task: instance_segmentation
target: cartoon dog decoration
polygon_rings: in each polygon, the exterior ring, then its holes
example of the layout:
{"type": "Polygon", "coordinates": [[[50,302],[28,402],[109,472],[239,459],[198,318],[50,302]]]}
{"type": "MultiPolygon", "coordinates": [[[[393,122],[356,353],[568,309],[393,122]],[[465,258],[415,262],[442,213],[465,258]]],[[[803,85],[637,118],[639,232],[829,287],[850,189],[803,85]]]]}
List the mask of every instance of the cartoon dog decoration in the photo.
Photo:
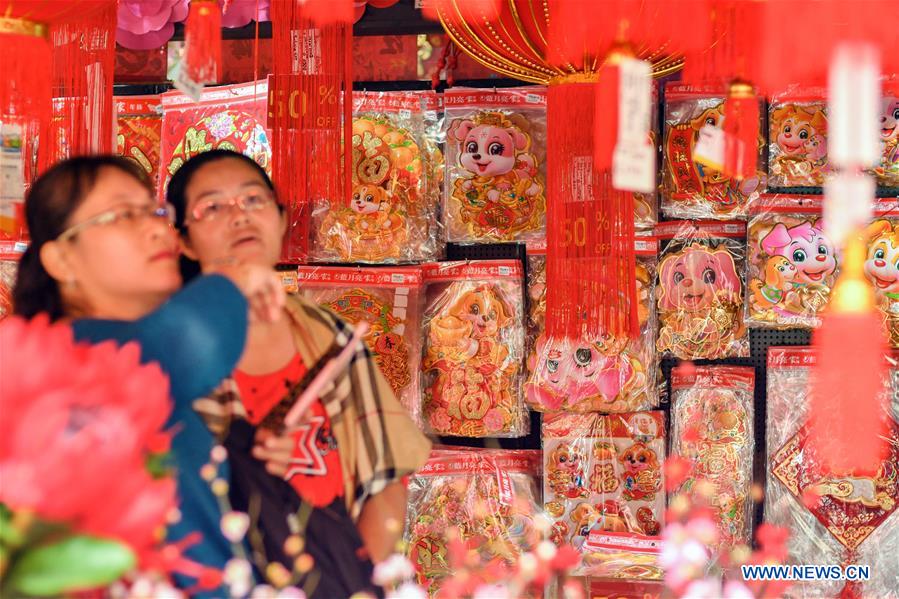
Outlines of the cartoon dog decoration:
{"type": "Polygon", "coordinates": [[[467,226],[471,236],[480,239],[511,240],[523,233],[537,231],[541,228],[545,207],[544,187],[538,169],[536,156],[532,153],[530,137],[501,112],[480,112],[471,119],[459,119],[453,122],[448,133],[448,142],[459,144],[458,163],[464,174],[453,182],[452,199],[461,222],[467,226]]]}
{"type": "Polygon", "coordinates": [[[389,192],[381,186],[365,184],[358,184],[354,187],[349,205],[330,210],[323,219],[319,235],[323,237],[325,248],[338,254],[343,261],[377,261],[400,257],[401,246],[407,239],[406,219],[391,200],[389,192]]]}
{"type": "Polygon", "coordinates": [[[772,182],[784,186],[822,186],[827,169],[827,151],[826,147],[827,121],[823,106],[790,104],[786,104],[772,111],[770,125],[770,138],[773,144],[771,165],[772,171],[772,182]]]}
{"type": "Polygon", "coordinates": [[[618,459],[623,468],[622,480],[623,486],[622,496],[626,500],[632,501],[637,500],[650,501],[654,500],[655,496],[659,491],[661,483],[661,474],[659,461],[654,450],[650,449],[645,443],[637,442],[623,451],[618,459]]]}
{"type": "Polygon", "coordinates": [[[865,229],[865,239],[868,249],[864,270],[867,278],[873,285],[892,347],[899,347],[899,226],[886,219],[877,219],[865,229]]]}

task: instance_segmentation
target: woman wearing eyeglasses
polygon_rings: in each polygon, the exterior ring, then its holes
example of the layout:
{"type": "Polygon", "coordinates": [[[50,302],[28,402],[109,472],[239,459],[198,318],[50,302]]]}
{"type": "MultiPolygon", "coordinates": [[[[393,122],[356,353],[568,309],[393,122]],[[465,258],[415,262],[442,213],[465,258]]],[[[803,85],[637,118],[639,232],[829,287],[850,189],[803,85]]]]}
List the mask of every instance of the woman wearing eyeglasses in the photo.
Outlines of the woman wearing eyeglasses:
{"type": "MultiPolygon", "coordinates": [[[[271,472],[285,478],[272,485],[248,468],[246,481],[232,476],[232,490],[251,504],[254,494],[263,501],[260,513],[271,518],[260,522],[268,561],[279,561],[291,570],[292,558],[279,549],[294,526],[290,516],[303,505],[315,507],[305,530],[307,547],[319,563],[321,577],[312,595],[320,597],[348,596],[364,587],[366,566],[352,549],[353,537],[360,538],[364,554],[376,563],[393,553],[403,530],[407,491],[402,479],[416,471],[427,459],[430,444],[402,407],[367,350],[361,343],[350,365],[320,397],[286,447],[274,438],[251,451],[271,472]],[[330,556],[315,554],[330,549],[344,553],[330,556]],[[328,568],[328,560],[336,562],[336,568],[328,568]]],[[[168,201],[175,207],[185,255],[198,261],[204,269],[221,262],[242,261],[273,269],[279,260],[287,222],[266,173],[250,159],[233,152],[217,150],[192,158],[173,176],[168,188],[168,201]]],[[[196,403],[209,424],[231,450],[235,436],[244,435],[243,447],[248,447],[247,434],[265,438],[270,428],[280,426],[278,406],[290,401],[289,390],[303,385],[312,370],[340,339],[348,337],[349,327],[332,313],[291,295],[278,320],[251,324],[246,349],[232,377],[210,398],[196,403]]]]}
{"type": "MultiPolygon", "coordinates": [[[[180,292],[179,241],[172,225],[174,214],[170,206],[160,206],[144,174],[133,162],[115,156],[76,157],[55,165],[37,179],[26,198],[25,211],[31,242],[20,263],[13,299],[15,313],[28,319],[44,313],[52,320],[70,320],[77,339],[88,341],[139,341],[143,362],[156,361],[169,376],[174,405],[169,425],[175,432],[170,449],[178,475],[181,521],[169,529],[168,539],[174,541],[198,531],[203,537],[184,552],[186,556],[204,566],[222,568],[233,555],[233,548],[220,531],[221,510],[207,483],[200,478],[200,468],[207,462],[214,440],[203,422],[192,409],[190,401],[214,388],[233,368],[243,349],[248,325],[248,307],[259,321],[279,313],[284,300],[278,279],[261,267],[232,265],[219,270],[223,275],[202,276],[180,292]]],[[[184,579],[180,581],[187,589],[197,581],[184,579]]],[[[216,597],[224,591],[207,588],[216,597]]]]}

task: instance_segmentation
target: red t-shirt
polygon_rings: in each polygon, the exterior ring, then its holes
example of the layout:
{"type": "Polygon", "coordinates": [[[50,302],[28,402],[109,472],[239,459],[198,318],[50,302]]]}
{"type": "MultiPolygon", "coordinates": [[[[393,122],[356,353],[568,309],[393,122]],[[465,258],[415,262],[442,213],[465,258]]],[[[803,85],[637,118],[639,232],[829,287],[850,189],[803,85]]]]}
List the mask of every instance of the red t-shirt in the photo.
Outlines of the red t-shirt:
{"type": "MultiPolygon", "coordinates": [[[[295,445],[286,478],[304,500],[317,507],[329,506],[336,498],[343,496],[343,480],[337,445],[328,416],[321,402],[317,400],[310,409],[304,421],[293,434],[295,445]]],[[[290,387],[301,379],[307,369],[298,353],[283,369],[263,375],[251,375],[236,370],[234,377],[250,422],[256,426],[284,396],[290,387]]]]}

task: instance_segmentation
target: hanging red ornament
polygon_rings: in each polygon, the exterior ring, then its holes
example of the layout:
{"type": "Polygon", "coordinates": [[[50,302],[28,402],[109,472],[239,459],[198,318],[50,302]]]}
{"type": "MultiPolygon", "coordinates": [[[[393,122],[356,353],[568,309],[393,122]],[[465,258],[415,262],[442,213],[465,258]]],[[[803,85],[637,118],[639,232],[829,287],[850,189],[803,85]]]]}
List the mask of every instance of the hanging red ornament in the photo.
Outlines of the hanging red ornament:
{"type": "Polygon", "coordinates": [[[760,99],[755,95],[752,85],[744,81],[737,80],[730,83],[727,99],[724,105],[724,121],[723,125],[725,145],[724,166],[724,174],[739,181],[756,176],[756,166],[758,153],[760,118],[760,99]]]}
{"type": "Polygon", "coordinates": [[[221,70],[222,55],[221,30],[221,11],[218,0],[192,0],[185,30],[185,46],[184,67],[189,78],[195,82],[203,84],[210,84],[217,83],[221,70]]]}

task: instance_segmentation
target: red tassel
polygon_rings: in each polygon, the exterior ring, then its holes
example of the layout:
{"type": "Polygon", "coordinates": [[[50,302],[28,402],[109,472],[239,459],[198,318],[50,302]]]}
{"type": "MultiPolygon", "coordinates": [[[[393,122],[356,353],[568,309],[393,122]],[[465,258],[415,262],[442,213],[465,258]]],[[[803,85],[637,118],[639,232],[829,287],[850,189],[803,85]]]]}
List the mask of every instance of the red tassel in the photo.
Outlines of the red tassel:
{"type": "Polygon", "coordinates": [[[221,27],[221,11],[217,0],[192,0],[186,26],[185,37],[185,56],[184,63],[188,77],[197,83],[208,84],[217,83],[220,72],[220,67],[222,60],[221,27]]]}
{"type": "Polygon", "coordinates": [[[617,58],[619,54],[612,54],[599,72],[594,132],[595,168],[600,171],[611,171],[613,156],[618,139],[618,122],[620,71],[617,58]]]}
{"type": "Polygon", "coordinates": [[[884,399],[885,361],[885,346],[880,319],[874,307],[872,291],[863,274],[866,252],[861,240],[853,238],[847,243],[843,272],[834,290],[830,306],[821,326],[814,334],[813,343],[818,349],[818,360],[811,383],[810,406],[810,441],[821,464],[827,472],[844,476],[850,473],[857,475],[875,474],[888,449],[884,440],[887,434],[884,399]]]}
{"type": "Polygon", "coordinates": [[[759,99],[755,95],[752,86],[744,82],[736,81],[731,83],[724,109],[725,156],[723,173],[738,180],[748,179],[756,175],[758,149],[759,125],[760,114],[759,107],[759,99]]]}

